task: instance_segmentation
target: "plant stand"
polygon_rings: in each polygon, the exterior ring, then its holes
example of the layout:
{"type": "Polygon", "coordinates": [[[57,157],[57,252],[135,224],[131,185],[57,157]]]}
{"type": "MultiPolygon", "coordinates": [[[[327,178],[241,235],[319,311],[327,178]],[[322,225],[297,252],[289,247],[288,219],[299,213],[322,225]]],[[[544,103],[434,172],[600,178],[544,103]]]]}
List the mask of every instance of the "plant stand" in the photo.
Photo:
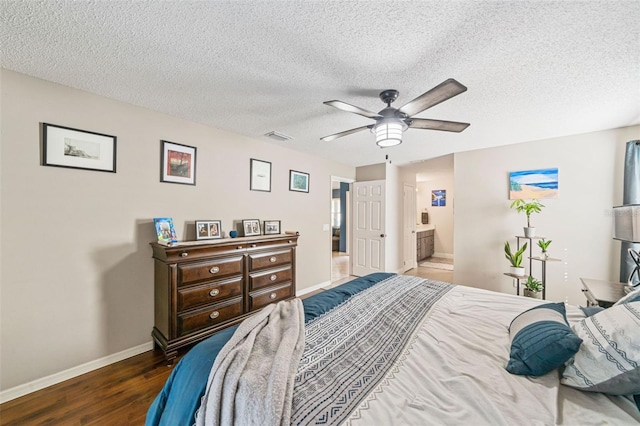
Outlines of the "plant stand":
{"type": "Polygon", "coordinates": [[[549,257],[532,256],[532,245],[533,240],[538,240],[545,239],[545,237],[539,236],[534,237],[516,236],[517,242],[517,251],[520,247],[520,240],[524,239],[528,240],[529,256],[528,255],[529,263],[528,274],[521,276],[509,273],[505,273],[503,274],[513,278],[516,282],[516,295],[520,296],[520,280],[526,279],[528,275],[531,275],[533,262],[534,260],[541,262],[541,281],[543,285],[542,294],[542,299],[546,300],[546,262],[554,262],[561,261],[561,259],[549,257]]]}

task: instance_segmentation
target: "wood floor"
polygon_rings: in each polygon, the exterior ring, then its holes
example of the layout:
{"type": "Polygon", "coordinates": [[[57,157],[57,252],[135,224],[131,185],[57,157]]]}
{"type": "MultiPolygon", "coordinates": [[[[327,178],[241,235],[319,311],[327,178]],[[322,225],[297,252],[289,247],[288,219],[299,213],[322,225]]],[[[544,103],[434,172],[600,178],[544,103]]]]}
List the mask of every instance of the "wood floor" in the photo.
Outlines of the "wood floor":
{"type": "MultiPolygon", "coordinates": [[[[163,386],[171,371],[165,362],[164,355],[161,351],[150,351],[142,354],[24,396],[0,405],[0,425],[105,425],[110,426],[143,425],[148,408],[163,386]]],[[[448,282],[452,282],[453,272],[422,267],[418,267],[407,272],[406,274],[448,282]]],[[[349,256],[337,256],[339,264],[336,268],[334,286],[351,279],[344,269],[349,256]]],[[[178,353],[178,360],[183,356],[186,350],[178,353]]]]}

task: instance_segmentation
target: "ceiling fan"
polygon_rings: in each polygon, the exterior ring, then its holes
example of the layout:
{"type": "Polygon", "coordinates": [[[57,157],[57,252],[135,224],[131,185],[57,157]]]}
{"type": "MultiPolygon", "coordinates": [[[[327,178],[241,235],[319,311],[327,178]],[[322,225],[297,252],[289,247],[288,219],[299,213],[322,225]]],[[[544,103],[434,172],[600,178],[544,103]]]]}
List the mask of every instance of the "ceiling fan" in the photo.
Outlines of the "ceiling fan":
{"type": "Polygon", "coordinates": [[[466,91],[466,87],[454,79],[448,79],[442,83],[414,99],[398,109],[391,107],[391,103],[397,99],[399,91],[391,89],[382,91],[379,95],[380,99],[388,105],[378,113],[372,112],[338,100],[326,101],[324,104],[349,112],[364,116],[375,120],[375,124],[355,128],[320,138],[324,141],[329,141],[370,128],[376,136],[376,143],[381,147],[388,147],[397,145],[402,142],[402,133],[408,128],[427,129],[454,132],[460,132],[468,127],[470,123],[457,122],[417,118],[412,117],[427,109],[466,91]]]}

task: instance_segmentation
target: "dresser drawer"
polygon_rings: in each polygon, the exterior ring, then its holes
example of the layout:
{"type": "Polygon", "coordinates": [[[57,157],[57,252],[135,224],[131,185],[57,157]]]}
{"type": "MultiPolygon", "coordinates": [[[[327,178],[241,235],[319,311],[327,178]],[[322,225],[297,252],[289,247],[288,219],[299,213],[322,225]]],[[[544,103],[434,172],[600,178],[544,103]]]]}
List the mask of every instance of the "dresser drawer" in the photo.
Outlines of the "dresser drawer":
{"type": "Polygon", "coordinates": [[[292,251],[290,249],[282,251],[276,251],[258,254],[249,254],[249,268],[250,272],[258,270],[292,263],[292,251]]]}
{"type": "Polygon", "coordinates": [[[181,336],[227,321],[243,313],[242,298],[238,297],[225,302],[212,305],[196,310],[185,313],[178,314],[178,335],[181,336]]]}
{"type": "Polygon", "coordinates": [[[249,309],[252,311],[259,309],[271,303],[292,297],[292,286],[289,284],[286,285],[274,287],[265,291],[250,294],[249,299],[249,309]]]}
{"type": "Polygon", "coordinates": [[[249,286],[250,291],[257,290],[265,287],[292,281],[292,271],[290,266],[286,266],[288,267],[269,270],[262,272],[250,274],[249,278],[250,288],[249,286]]]}
{"type": "Polygon", "coordinates": [[[179,277],[179,285],[205,280],[210,280],[228,277],[234,275],[242,275],[243,269],[243,257],[234,257],[219,259],[214,260],[216,261],[187,263],[178,265],[179,277]]]}
{"type": "Polygon", "coordinates": [[[242,295],[242,285],[243,281],[242,276],[222,281],[209,282],[201,285],[178,289],[178,303],[177,310],[181,311],[193,308],[202,305],[218,302],[230,297],[242,295]]]}

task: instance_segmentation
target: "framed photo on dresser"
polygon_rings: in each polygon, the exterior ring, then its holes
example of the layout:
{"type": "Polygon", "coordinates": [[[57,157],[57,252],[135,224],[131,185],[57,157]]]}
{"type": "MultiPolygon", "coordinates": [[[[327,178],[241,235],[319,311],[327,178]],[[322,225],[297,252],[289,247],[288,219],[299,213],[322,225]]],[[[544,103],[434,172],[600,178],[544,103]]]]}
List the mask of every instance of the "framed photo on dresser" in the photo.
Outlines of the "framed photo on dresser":
{"type": "Polygon", "coordinates": [[[221,220],[199,220],[195,222],[196,232],[196,240],[215,239],[222,237],[221,224],[221,220]]]}
{"type": "Polygon", "coordinates": [[[261,235],[260,226],[260,221],[257,219],[248,219],[242,221],[243,225],[244,236],[252,236],[261,235]]]}
{"type": "Polygon", "coordinates": [[[277,220],[264,220],[263,223],[263,234],[266,235],[280,234],[280,225],[281,221],[277,220]]]}

